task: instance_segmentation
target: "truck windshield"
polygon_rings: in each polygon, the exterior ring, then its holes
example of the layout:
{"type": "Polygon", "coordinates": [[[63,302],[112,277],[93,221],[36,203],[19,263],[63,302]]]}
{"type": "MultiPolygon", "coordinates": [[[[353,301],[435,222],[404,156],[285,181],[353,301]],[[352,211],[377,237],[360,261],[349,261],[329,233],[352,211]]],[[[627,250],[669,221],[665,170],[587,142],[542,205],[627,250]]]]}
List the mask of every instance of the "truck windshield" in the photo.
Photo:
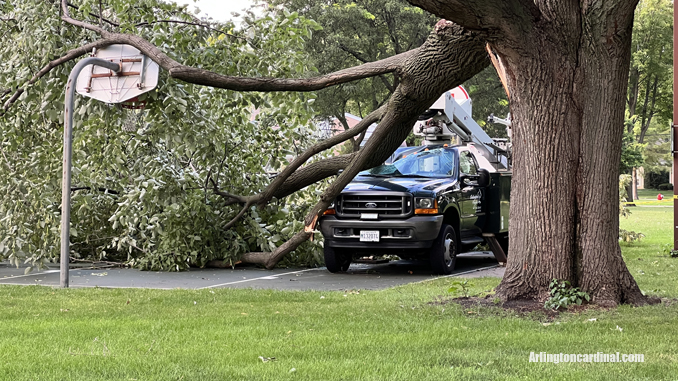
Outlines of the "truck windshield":
{"type": "Polygon", "coordinates": [[[360,175],[367,176],[403,176],[426,177],[445,177],[454,175],[454,160],[453,151],[441,148],[428,150],[409,155],[391,164],[386,164],[361,172],[360,175]]]}

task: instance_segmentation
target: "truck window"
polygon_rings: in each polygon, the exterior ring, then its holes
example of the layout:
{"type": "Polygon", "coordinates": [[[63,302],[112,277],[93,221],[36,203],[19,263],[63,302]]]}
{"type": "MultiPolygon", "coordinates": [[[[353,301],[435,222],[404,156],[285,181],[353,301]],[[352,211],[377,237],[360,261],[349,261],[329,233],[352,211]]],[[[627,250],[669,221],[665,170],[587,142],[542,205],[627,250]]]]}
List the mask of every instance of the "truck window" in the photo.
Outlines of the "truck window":
{"type": "Polygon", "coordinates": [[[367,176],[379,176],[383,175],[392,176],[442,177],[450,176],[454,174],[454,157],[453,151],[441,148],[424,151],[409,155],[391,164],[382,165],[360,173],[360,175],[367,176]]]}
{"type": "Polygon", "coordinates": [[[477,169],[473,158],[470,152],[466,151],[460,153],[460,158],[459,163],[460,167],[460,171],[462,174],[475,175],[477,174],[477,169]]]}

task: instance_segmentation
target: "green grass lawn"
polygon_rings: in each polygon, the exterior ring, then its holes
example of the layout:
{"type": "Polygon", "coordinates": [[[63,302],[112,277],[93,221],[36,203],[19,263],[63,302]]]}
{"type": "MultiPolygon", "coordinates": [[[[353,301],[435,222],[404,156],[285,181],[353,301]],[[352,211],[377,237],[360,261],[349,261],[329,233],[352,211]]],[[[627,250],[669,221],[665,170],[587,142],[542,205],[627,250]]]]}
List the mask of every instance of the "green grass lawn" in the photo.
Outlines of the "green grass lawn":
{"type": "MultiPolygon", "coordinates": [[[[635,308],[624,306],[609,311],[591,310],[578,313],[563,313],[553,321],[538,313],[526,317],[490,307],[465,307],[452,303],[439,303],[452,297],[446,292],[454,278],[447,278],[380,291],[340,292],[289,292],[258,290],[221,290],[55,289],[44,287],[0,287],[0,380],[424,380],[677,380],[678,372],[678,303],[635,308]],[[529,352],[593,353],[598,352],[644,353],[645,363],[529,363],[529,352]],[[276,359],[263,362],[259,357],[276,359]]],[[[647,236],[642,242],[622,247],[627,264],[644,292],[672,299],[678,296],[678,260],[663,254],[662,245],[671,242],[671,208],[635,208],[632,215],[621,223],[625,229],[641,231],[647,236]]],[[[491,292],[499,279],[472,279],[472,294],[491,292]]]]}

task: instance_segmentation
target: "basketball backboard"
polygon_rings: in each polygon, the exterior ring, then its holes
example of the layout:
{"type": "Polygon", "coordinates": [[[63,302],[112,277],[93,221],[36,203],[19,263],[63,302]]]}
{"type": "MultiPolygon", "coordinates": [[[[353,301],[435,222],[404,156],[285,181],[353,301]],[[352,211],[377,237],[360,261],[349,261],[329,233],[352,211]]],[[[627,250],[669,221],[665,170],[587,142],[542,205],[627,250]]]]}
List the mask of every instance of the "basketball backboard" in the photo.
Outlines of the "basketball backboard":
{"type": "Polygon", "coordinates": [[[90,65],[81,71],[77,79],[76,91],[81,95],[93,98],[106,103],[122,103],[154,89],[158,84],[159,65],[144,55],[137,49],[129,45],[114,44],[96,51],[94,56],[103,59],[123,65],[119,74],[100,66],[90,65]]]}

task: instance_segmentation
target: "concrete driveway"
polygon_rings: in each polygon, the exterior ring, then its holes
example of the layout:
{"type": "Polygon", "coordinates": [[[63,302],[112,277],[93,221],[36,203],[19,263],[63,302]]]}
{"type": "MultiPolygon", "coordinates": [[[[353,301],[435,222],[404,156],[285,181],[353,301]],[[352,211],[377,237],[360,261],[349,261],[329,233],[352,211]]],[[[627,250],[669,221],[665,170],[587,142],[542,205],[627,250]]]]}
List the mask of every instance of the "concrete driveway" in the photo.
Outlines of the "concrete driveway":
{"type": "MultiPolygon", "coordinates": [[[[233,269],[193,269],[183,272],[163,272],[141,271],[134,269],[94,267],[90,264],[72,266],[70,270],[70,287],[144,288],[163,289],[246,288],[288,290],[333,290],[362,289],[377,290],[410,283],[433,279],[440,277],[432,274],[428,265],[420,262],[399,260],[381,264],[353,263],[346,273],[331,274],[324,268],[298,269],[281,269],[267,270],[254,267],[237,267],[233,269]]],[[[42,285],[55,287],[59,285],[59,264],[50,265],[48,269],[24,275],[24,269],[12,266],[7,263],[0,263],[0,284],[13,285],[42,285]]],[[[476,252],[459,255],[455,272],[451,276],[475,277],[490,276],[503,276],[504,267],[499,267],[492,254],[488,252],[476,252]]]]}

